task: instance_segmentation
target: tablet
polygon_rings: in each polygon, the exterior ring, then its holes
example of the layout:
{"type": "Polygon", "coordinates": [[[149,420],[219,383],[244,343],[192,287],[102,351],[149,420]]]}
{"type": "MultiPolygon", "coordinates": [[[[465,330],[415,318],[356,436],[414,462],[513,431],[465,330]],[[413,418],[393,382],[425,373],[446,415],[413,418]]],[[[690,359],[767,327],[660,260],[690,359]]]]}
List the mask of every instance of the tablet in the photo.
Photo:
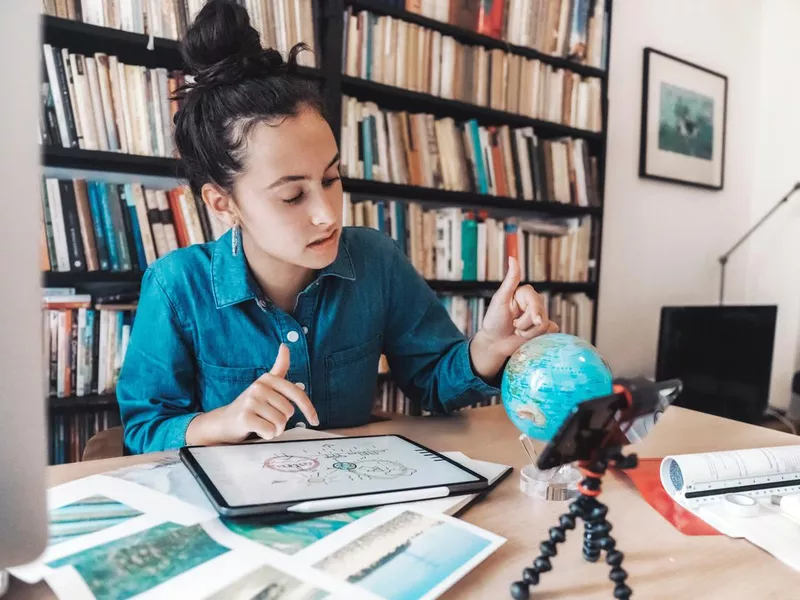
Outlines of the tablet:
{"type": "Polygon", "coordinates": [[[218,511],[223,517],[329,512],[336,510],[479,492],[489,487],[486,478],[444,456],[400,435],[374,435],[367,436],[233,444],[222,446],[187,446],[180,449],[180,456],[218,511]]]}

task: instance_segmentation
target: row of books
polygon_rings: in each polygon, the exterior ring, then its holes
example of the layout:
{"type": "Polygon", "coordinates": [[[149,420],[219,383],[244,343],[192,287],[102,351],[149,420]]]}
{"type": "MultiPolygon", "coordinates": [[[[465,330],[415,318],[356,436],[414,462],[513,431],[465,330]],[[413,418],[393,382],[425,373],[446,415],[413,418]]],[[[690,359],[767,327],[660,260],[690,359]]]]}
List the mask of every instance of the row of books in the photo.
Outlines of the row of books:
{"type": "Polygon", "coordinates": [[[391,200],[365,200],[356,202],[346,193],[343,222],[350,225],[371,227],[384,232],[395,240],[419,273],[426,279],[461,281],[501,281],[505,275],[509,256],[515,256],[519,262],[522,278],[531,281],[587,282],[594,278],[594,262],[591,258],[592,218],[586,217],[556,222],[544,220],[490,217],[485,211],[470,211],[459,208],[432,208],[416,202],[402,202],[391,200]]]}
{"type": "Polygon", "coordinates": [[[87,443],[90,438],[99,432],[120,425],[120,418],[118,409],[64,414],[50,414],[49,464],[54,465],[72,463],[80,461],[87,443]]]}
{"type": "Polygon", "coordinates": [[[205,204],[194,197],[187,185],[166,190],[146,188],[138,183],[119,184],[96,180],[44,178],[42,186],[42,204],[41,267],[43,271],[109,271],[114,272],[143,271],[156,259],[177,248],[218,238],[224,231],[224,227],[208,210],[205,204]]]}
{"type": "Polygon", "coordinates": [[[345,96],[342,106],[341,169],[344,176],[401,184],[408,184],[453,191],[471,192],[538,201],[548,201],[581,206],[599,206],[601,202],[597,157],[590,154],[586,140],[572,138],[540,139],[532,127],[520,128],[481,126],[474,120],[459,123],[450,117],[437,119],[432,114],[385,110],[372,103],[345,96]]]}
{"type": "MultiPolygon", "coordinates": [[[[43,0],[44,14],[85,22],[89,24],[176,40],[181,39],[207,0],[43,0]]],[[[251,24],[260,34],[263,46],[279,49],[284,55],[296,42],[303,41],[314,47],[315,29],[314,0],[240,0],[240,4],[248,10],[251,24]]],[[[304,53],[298,57],[300,64],[313,67],[316,63],[313,54],[304,53]]]]}
{"type": "MultiPolygon", "coordinates": [[[[552,293],[545,290],[539,292],[543,299],[547,308],[549,319],[558,324],[561,332],[581,337],[587,341],[591,341],[594,307],[594,301],[584,293],[567,294],[561,293],[552,293]]],[[[455,294],[441,294],[440,299],[455,324],[462,333],[469,338],[475,335],[482,325],[486,310],[491,300],[490,295],[478,296],[466,296],[455,294]]]]}
{"type": "Polygon", "coordinates": [[[456,0],[378,0],[385,4],[417,13],[517,45],[534,48],[544,53],[568,58],[591,66],[604,67],[606,63],[605,40],[608,36],[608,16],[606,12],[606,0],[478,0],[471,2],[456,0]]]}
{"type": "Polygon", "coordinates": [[[356,14],[348,13],[345,34],[343,68],[345,74],[443,98],[455,100],[593,131],[600,131],[602,127],[601,102],[601,79],[594,77],[584,77],[568,69],[554,67],[539,60],[508,52],[503,49],[493,49],[461,43],[454,38],[422,26],[388,16],[378,16],[366,10],[356,14]]]}
{"type": "Polygon", "coordinates": [[[115,388],[128,344],[135,316],[135,304],[123,305],[94,304],[90,295],[67,293],[73,290],[51,290],[43,299],[43,346],[45,353],[45,378],[51,396],[61,398],[75,396],[79,397],[113,392],[115,388]]]}
{"type": "Polygon", "coordinates": [[[115,56],[102,53],[87,56],[43,43],[44,66],[39,131],[39,140],[41,144],[93,150],[112,151],[138,155],[171,157],[175,154],[172,140],[173,118],[179,107],[179,101],[170,99],[177,88],[185,83],[185,76],[180,72],[169,72],[163,68],[150,69],[139,65],[124,64],[115,56]]]}

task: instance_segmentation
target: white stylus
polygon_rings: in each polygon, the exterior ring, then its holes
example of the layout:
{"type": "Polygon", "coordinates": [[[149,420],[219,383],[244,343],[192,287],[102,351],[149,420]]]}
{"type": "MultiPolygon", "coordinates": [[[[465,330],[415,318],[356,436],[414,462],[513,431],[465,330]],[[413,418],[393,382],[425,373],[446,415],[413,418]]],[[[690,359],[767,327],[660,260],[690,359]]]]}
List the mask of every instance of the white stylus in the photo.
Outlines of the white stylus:
{"type": "Polygon", "coordinates": [[[302,502],[287,508],[289,512],[312,513],[376,505],[415,501],[445,497],[449,495],[450,491],[448,487],[441,486],[432,488],[373,494],[321,500],[313,500],[302,502]]]}

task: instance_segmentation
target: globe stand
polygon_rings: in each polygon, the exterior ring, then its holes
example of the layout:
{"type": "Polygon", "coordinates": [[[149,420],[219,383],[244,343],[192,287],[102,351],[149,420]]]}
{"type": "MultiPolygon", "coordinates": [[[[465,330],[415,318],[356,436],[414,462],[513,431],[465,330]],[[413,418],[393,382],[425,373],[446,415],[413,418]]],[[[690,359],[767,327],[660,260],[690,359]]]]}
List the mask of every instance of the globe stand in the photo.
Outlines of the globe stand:
{"type": "Polygon", "coordinates": [[[614,582],[614,597],[620,600],[627,600],[632,594],[631,588],[625,584],[628,574],[622,567],[623,553],[616,549],[616,541],[610,534],[612,526],[606,517],[608,512],[608,507],[597,499],[601,492],[602,479],[609,465],[620,470],[635,468],[639,462],[636,454],[623,455],[620,446],[599,449],[594,460],[578,462],[584,477],[579,486],[580,495],[570,504],[568,513],[562,514],[559,518],[559,524],[549,530],[549,539],[540,543],[541,554],[534,562],[532,567],[526,567],[523,571],[523,580],[515,582],[511,585],[511,596],[516,600],[527,600],[530,596],[530,587],[538,584],[542,573],[552,570],[551,558],[557,555],[557,544],[565,542],[566,531],[576,528],[576,519],[582,519],[584,523],[584,539],[582,555],[586,561],[595,562],[600,558],[602,552],[606,551],[606,561],[610,568],[609,578],[614,582]]]}

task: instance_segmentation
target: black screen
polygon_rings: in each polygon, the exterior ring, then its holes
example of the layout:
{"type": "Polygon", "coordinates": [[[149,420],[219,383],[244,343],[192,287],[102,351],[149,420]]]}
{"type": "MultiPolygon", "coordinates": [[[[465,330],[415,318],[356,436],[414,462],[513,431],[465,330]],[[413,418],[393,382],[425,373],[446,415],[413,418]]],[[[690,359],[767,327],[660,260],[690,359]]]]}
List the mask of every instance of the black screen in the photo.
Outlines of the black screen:
{"type": "Polygon", "coordinates": [[[756,422],[763,413],[768,402],[777,306],[694,306],[690,307],[662,307],[656,373],[657,380],[680,378],[683,383],[683,390],[674,405],[746,422],[756,422]]]}

